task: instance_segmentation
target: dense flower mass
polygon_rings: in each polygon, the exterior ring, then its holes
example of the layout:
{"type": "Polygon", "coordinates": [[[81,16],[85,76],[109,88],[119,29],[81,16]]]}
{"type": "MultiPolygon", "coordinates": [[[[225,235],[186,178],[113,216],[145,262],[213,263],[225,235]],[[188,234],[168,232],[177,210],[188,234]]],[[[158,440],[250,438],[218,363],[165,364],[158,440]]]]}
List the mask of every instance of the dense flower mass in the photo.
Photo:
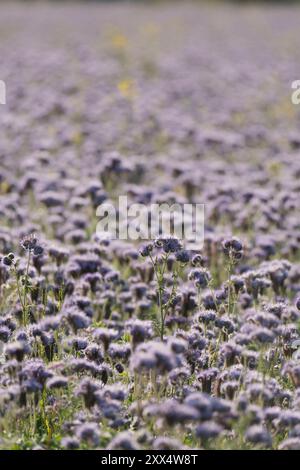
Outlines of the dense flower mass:
{"type": "Polygon", "coordinates": [[[1,74],[8,86],[7,104],[0,108],[0,449],[21,449],[300,449],[300,246],[299,197],[300,160],[299,111],[289,100],[290,83],[299,76],[300,49],[298,45],[300,10],[226,7],[208,8],[179,1],[178,6],[94,5],[1,6],[0,29],[1,74]],[[131,203],[197,203],[205,205],[205,245],[187,248],[185,240],[165,233],[146,241],[110,240],[96,231],[98,205],[114,202],[119,195],[127,195],[131,203]]]}

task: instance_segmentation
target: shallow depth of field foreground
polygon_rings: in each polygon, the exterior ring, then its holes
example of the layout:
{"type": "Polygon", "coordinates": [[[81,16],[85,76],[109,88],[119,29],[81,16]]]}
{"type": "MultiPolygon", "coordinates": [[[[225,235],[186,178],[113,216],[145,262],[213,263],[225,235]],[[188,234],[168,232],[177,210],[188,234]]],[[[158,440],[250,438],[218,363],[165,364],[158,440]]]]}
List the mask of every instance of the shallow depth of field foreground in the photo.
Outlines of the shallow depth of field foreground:
{"type": "Polygon", "coordinates": [[[184,2],[174,5],[18,4],[1,2],[0,31],[0,79],[6,83],[6,104],[0,107],[0,449],[300,449],[300,229],[299,208],[300,186],[300,106],[291,104],[292,82],[300,78],[300,7],[203,7],[184,2]],[[98,206],[106,202],[116,203],[119,195],[127,195],[131,203],[205,203],[205,241],[203,249],[186,251],[184,241],[162,237],[150,242],[108,241],[96,232],[98,206]]]}

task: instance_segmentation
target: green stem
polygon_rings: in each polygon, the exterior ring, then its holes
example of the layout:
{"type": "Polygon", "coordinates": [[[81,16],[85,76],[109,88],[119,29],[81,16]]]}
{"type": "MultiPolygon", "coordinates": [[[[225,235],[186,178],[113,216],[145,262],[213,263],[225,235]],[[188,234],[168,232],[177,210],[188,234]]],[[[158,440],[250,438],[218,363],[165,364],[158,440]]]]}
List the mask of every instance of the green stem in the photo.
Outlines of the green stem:
{"type": "Polygon", "coordinates": [[[29,249],[28,253],[28,257],[26,269],[25,276],[25,281],[24,279],[25,284],[24,289],[24,304],[25,308],[27,307],[27,303],[28,279],[30,263],[31,253],[29,249]]]}
{"type": "Polygon", "coordinates": [[[228,273],[228,314],[232,313],[231,312],[232,302],[231,290],[232,286],[231,278],[233,265],[231,258],[229,262],[228,273]]]}
{"type": "Polygon", "coordinates": [[[19,300],[21,305],[23,317],[23,323],[24,323],[26,315],[26,308],[23,301],[21,289],[19,277],[16,266],[14,264],[14,269],[13,269],[16,280],[16,283],[18,295],[19,300]]]}

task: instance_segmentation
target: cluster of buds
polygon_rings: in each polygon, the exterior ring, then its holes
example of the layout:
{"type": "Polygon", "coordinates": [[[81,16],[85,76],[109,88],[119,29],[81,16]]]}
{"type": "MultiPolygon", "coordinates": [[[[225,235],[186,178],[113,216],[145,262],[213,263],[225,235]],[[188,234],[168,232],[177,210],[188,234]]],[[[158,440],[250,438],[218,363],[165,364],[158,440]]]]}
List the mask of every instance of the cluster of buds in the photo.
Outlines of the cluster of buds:
{"type": "MultiPolygon", "coordinates": [[[[44,252],[44,248],[38,243],[38,239],[35,235],[31,234],[23,238],[20,243],[21,247],[28,252],[32,253],[35,258],[42,256],[44,252]]],[[[3,255],[2,261],[3,265],[10,267],[13,266],[17,266],[18,264],[18,259],[14,253],[10,252],[10,253],[4,256],[3,255]]]]}
{"type": "Polygon", "coordinates": [[[21,245],[24,250],[31,252],[35,256],[40,256],[43,254],[44,250],[42,246],[38,243],[38,241],[37,237],[33,234],[32,234],[25,237],[21,240],[21,245]]]}
{"type": "Polygon", "coordinates": [[[230,238],[232,239],[226,239],[224,240],[222,245],[224,254],[230,258],[233,262],[237,262],[238,261],[242,258],[243,254],[243,246],[241,242],[238,238],[234,237],[230,238]]]}

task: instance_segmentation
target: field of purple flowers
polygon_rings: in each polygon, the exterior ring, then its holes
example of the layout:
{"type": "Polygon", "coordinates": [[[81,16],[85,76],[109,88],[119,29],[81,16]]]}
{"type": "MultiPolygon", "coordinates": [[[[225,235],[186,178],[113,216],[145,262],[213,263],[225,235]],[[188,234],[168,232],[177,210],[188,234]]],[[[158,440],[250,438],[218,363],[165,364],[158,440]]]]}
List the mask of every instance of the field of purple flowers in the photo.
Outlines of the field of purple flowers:
{"type": "Polygon", "coordinates": [[[300,449],[300,158],[299,109],[291,104],[291,81],[299,79],[300,47],[299,28],[300,10],[296,8],[223,7],[205,8],[184,3],[176,7],[115,5],[63,6],[0,5],[0,78],[7,84],[7,104],[0,108],[0,449],[300,449]],[[115,201],[119,195],[127,195],[132,202],[205,203],[205,242],[202,251],[187,251],[179,240],[160,238],[147,244],[104,240],[96,234],[96,208],[105,201],[115,201]]]}

